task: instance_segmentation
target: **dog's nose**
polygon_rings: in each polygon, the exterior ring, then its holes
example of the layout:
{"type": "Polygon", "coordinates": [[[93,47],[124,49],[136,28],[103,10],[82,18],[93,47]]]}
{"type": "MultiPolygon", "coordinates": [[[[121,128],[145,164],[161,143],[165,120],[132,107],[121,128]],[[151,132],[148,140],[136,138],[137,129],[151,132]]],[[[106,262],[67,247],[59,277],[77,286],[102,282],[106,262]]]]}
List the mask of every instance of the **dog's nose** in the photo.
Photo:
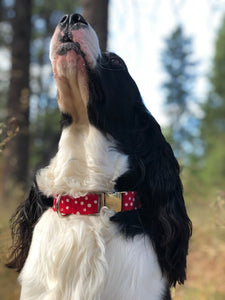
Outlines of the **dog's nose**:
{"type": "Polygon", "coordinates": [[[59,23],[62,27],[66,27],[69,23],[70,15],[67,15],[63,16],[63,17],[60,21],[59,23]]]}
{"type": "Polygon", "coordinates": [[[82,23],[86,25],[87,25],[87,23],[85,19],[79,14],[71,14],[73,15],[68,15],[62,16],[64,17],[60,20],[59,24],[60,24],[62,28],[64,28],[69,25],[73,25],[75,24],[82,23]]]}
{"type": "Polygon", "coordinates": [[[77,23],[82,23],[86,25],[87,25],[87,23],[85,19],[79,14],[74,14],[70,16],[70,24],[73,25],[77,23]]]}

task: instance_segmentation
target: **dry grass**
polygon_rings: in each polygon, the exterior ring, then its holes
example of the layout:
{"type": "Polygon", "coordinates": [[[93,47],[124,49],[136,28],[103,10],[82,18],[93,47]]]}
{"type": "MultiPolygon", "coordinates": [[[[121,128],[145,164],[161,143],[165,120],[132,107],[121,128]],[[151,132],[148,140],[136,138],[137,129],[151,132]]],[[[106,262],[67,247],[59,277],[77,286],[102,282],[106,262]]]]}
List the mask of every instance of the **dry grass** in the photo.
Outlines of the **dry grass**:
{"type": "Polygon", "coordinates": [[[7,300],[14,300],[19,299],[19,289],[20,291],[19,285],[17,281],[17,277],[18,275],[16,272],[5,267],[5,264],[7,260],[8,251],[10,244],[10,234],[5,217],[5,215],[2,219],[1,213],[0,218],[1,216],[0,227],[0,299],[7,300]]]}
{"type": "Polygon", "coordinates": [[[224,210],[225,199],[220,198],[215,201],[209,202],[205,200],[198,201],[191,205],[189,210],[193,225],[193,236],[190,245],[188,260],[188,278],[184,286],[178,287],[174,293],[174,300],[190,300],[194,299],[199,300],[225,300],[225,229],[224,225],[225,215],[225,208],[224,210]]]}
{"type": "MultiPolygon", "coordinates": [[[[225,222],[225,201],[222,196],[216,201],[196,200],[191,203],[188,208],[190,216],[193,222],[193,236],[191,241],[188,259],[188,278],[184,286],[180,286],[172,291],[174,300],[225,300],[225,222]]],[[[19,286],[17,282],[17,274],[13,270],[9,270],[4,267],[7,255],[8,247],[10,243],[10,239],[7,221],[9,213],[1,212],[0,217],[0,299],[9,300],[15,300],[19,298],[19,286]]]]}

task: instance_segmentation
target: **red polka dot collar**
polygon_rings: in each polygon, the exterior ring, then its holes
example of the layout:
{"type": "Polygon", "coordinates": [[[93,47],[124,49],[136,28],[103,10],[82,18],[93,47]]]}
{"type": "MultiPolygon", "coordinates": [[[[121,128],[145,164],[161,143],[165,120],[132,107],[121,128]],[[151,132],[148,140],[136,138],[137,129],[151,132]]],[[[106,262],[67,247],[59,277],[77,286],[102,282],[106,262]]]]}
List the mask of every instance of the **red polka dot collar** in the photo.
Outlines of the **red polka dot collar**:
{"type": "Polygon", "coordinates": [[[132,191],[127,192],[104,193],[96,194],[88,194],[84,196],[76,198],[72,197],[68,195],[58,195],[54,198],[53,209],[55,211],[61,216],[72,214],[81,215],[89,215],[99,213],[101,208],[106,205],[110,209],[116,211],[116,212],[121,211],[133,210],[138,208],[138,204],[136,198],[136,193],[132,191]]]}

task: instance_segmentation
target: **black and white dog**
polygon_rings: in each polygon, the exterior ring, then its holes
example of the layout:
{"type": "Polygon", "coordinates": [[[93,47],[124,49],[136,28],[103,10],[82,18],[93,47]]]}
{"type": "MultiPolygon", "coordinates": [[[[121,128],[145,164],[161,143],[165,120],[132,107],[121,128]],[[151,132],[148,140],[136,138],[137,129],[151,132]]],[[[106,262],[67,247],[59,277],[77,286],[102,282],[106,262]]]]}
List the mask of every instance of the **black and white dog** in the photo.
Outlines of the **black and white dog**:
{"type": "Polygon", "coordinates": [[[57,153],[48,166],[38,172],[28,198],[18,209],[13,219],[12,230],[14,237],[13,251],[9,265],[21,271],[19,279],[22,286],[20,299],[27,300],[167,300],[171,299],[169,287],[183,283],[186,277],[186,259],[191,231],[191,223],[187,215],[182,193],[182,186],[179,176],[179,166],[171,148],[161,133],[160,127],[144,106],[138,89],[122,59],[114,53],[101,53],[95,32],[80,14],[65,15],[58,25],[52,38],[50,48],[50,55],[58,91],[58,104],[62,117],[62,132],[57,153]]]}

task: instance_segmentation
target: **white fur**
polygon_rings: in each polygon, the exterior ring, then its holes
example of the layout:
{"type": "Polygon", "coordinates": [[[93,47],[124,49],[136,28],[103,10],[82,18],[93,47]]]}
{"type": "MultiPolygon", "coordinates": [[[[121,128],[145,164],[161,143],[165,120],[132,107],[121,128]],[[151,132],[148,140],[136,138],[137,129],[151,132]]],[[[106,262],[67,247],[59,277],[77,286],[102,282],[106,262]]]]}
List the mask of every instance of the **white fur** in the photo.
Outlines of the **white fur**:
{"type": "Polygon", "coordinates": [[[113,140],[110,136],[107,138],[94,127],[90,125],[76,126],[73,125],[63,130],[59,145],[58,153],[52,160],[49,166],[41,170],[37,176],[37,182],[40,189],[44,194],[54,196],[57,194],[69,194],[75,197],[76,196],[84,195],[89,192],[94,192],[113,191],[116,179],[121,175],[128,170],[128,157],[125,155],[115,150],[115,144],[113,140]]]}
{"type": "MultiPolygon", "coordinates": [[[[19,279],[22,286],[21,295],[21,300],[161,300],[166,284],[165,280],[162,275],[150,240],[143,235],[136,236],[132,239],[126,239],[109,219],[113,212],[106,208],[102,209],[100,215],[92,216],[77,216],[73,215],[61,218],[50,208],[42,216],[34,228],[32,241],[28,257],[23,268],[19,279]]],[[[94,127],[89,124],[86,107],[89,97],[86,71],[83,59],[80,55],[76,56],[75,52],[69,52],[64,56],[60,56],[55,53],[60,45],[58,40],[59,28],[57,28],[51,42],[50,54],[58,90],[58,103],[61,111],[70,113],[73,118],[73,124],[63,130],[59,145],[58,153],[51,161],[49,166],[41,170],[37,175],[37,184],[42,193],[48,196],[54,196],[58,194],[68,194],[75,197],[91,192],[113,191],[116,179],[128,170],[128,157],[115,149],[116,144],[112,137],[104,135],[94,127]]],[[[90,67],[95,66],[96,60],[100,53],[97,37],[94,31],[89,27],[85,29],[73,31],[73,40],[79,42],[90,67]]]]}
{"type": "Polygon", "coordinates": [[[160,300],[164,290],[165,282],[161,274],[157,259],[150,242],[145,236],[137,236],[133,239],[127,240],[119,234],[115,226],[108,219],[113,213],[106,208],[103,208],[99,216],[72,216],[61,218],[54,212],[50,209],[45,213],[35,227],[29,255],[19,279],[22,286],[21,295],[21,300],[134,300],[160,300]]]}

